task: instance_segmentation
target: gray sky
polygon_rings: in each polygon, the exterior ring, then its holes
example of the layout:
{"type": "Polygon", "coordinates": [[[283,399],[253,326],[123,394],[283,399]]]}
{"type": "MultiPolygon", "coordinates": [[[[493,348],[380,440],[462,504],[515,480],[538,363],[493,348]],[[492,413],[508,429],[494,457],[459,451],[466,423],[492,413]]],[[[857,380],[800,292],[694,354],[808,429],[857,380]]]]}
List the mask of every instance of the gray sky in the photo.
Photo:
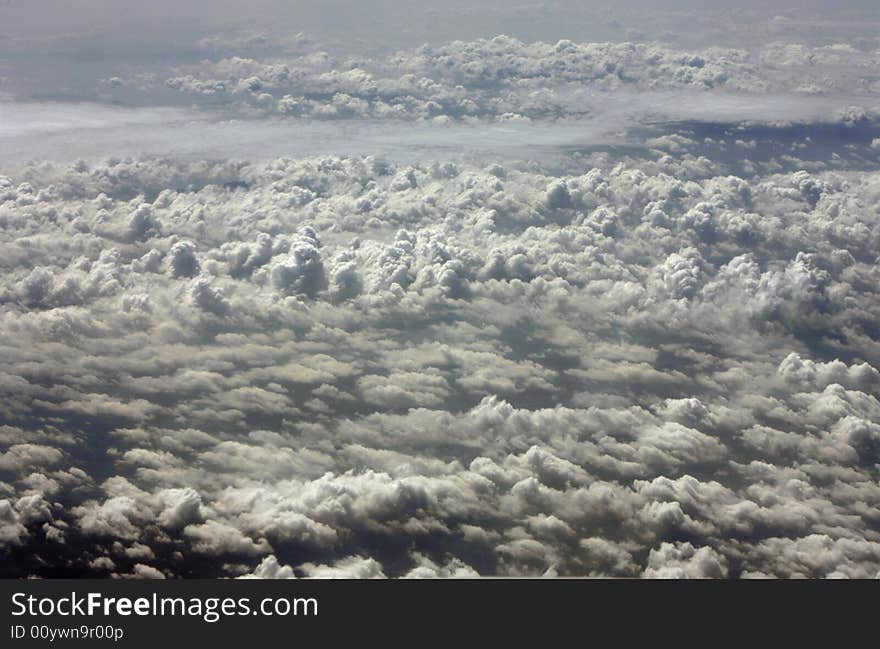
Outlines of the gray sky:
{"type": "MultiPolygon", "coordinates": [[[[850,18],[853,13],[877,13],[876,1],[868,0],[748,0],[733,3],[701,0],[623,0],[616,2],[559,0],[547,2],[526,1],[513,3],[496,0],[451,0],[444,2],[433,0],[365,0],[358,2],[347,0],[250,0],[193,0],[183,3],[170,0],[157,0],[147,3],[130,0],[80,0],[76,3],[57,0],[2,0],[0,7],[0,33],[13,38],[51,38],[78,42],[83,49],[134,40],[134,46],[163,43],[191,34],[223,30],[250,29],[301,30],[340,37],[351,35],[372,37],[379,41],[405,41],[413,34],[441,39],[462,37],[469,31],[484,31],[484,35],[513,31],[528,35],[552,28],[559,32],[602,26],[601,16],[628,18],[636,24],[640,17],[657,13],[689,13],[757,11],[764,15],[785,12],[794,19],[806,12],[832,13],[837,20],[850,18]],[[593,17],[590,23],[572,22],[572,16],[593,17]],[[468,21],[460,21],[462,15],[468,16],[468,21]]],[[[685,19],[688,29],[693,30],[693,22],[685,19]]],[[[641,29],[652,24],[647,20],[641,29]]]]}

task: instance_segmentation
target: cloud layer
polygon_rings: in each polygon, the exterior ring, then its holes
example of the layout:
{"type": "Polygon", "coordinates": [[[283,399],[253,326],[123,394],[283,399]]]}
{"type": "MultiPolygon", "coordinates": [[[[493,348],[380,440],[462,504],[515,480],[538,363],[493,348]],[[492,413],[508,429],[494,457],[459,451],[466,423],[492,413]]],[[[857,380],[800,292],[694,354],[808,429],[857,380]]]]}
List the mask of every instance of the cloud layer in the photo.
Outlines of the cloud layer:
{"type": "Polygon", "coordinates": [[[366,118],[441,122],[485,120],[572,119],[593,113],[593,96],[596,92],[683,90],[711,91],[755,95],[790,92],[803,97],[835,93],[875,96],[880,88],[874,76],[880,49],[858,49],[849,44],[808,45],[777,41],[756,49],[713,47],[683,50],[666,44],[633,42],[577,43],[567,39],[554,42],[525,42],[503,34],[494,38],[424,46],[380,56],[335,56],[306,40],[298,44],[300,51],[281,57],[257,58],[232,54],[238,46],[202,61],[153,72],[102,79],[98,85],[99,97],[125,102],[185,102],[213,108],[234,109],[245,115],[279,115],[325,119],[366,118]]]}
{"type": "MultiPolygon", "coordinates": [[[[22,2],[0,7],[14,27],[0,41],[0,577],[456,578],[497,575],[677,578],[880,577],[880,96],[876,15],[738,12],[705,9],[682,18],[680,2],[620,23],[619,13],[563,1],[511,8],[453,2],[441,11],[392,12],[402,34],[377,39],[367,4],[322,31],[325,6],[301,13],[318,36],[291,29],[279,4],[268,0],[253,9],[253,30],[228,18],[241,12],[234,1],[216,6],[204,34],[184,17],[156,37],[152,6],[139,7],[144,32],[134,36],[125,20],[72,33],[73,23],[38,21],[22,2]],[[419,19],[437,28],[432,43],[415,47],[419,19]],[[591,24],[609,38],[585,38],[591,24]]],[[[97,0],[79,9],[84,17],[108,3],[97,0]]]]}
{"type": "Polygon", "coordinates": [[[880,373],[878,267],[880,191],[868,143],[858,149],[862,166],[800,158],[797,146],[769,159],[744,139],[733,164],[692,133],[666,133],[639,155],[576,154],[560,166],[521,161],[441,160],[410,165],[368,156],[279,158],[253,163],[150,158],[30,164],[0,177],[0,449],[0,541],[5,575],[333,577],[458,577],[480,575],[561,575],[677,577],[875,577],[880,569],[880,373]]]}

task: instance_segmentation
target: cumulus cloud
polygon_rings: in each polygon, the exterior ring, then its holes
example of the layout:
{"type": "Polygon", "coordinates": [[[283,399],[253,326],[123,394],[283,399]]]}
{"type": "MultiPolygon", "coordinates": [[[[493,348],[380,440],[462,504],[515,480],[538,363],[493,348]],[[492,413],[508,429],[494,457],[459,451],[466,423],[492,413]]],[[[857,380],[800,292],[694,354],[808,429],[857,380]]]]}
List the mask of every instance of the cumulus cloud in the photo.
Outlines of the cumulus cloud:
{"type": "Polygon", "coordinates": [[[371,579],[384,578],[385,576],[379,563],[373,559],[356,556],[340,559],[332,565],[325,565],[303,564],[302,569],[307,578],[334,579],[371,579]]]}
{"type": "Polygon", "coordinates": [[[711,548],[707,547],[696,549],[688,542],[678,544],[664,543],[657,549],[652,549],[649,555],[647,568],[644,573],[645,577],[658,579],[672,579],[683,578],[687,579],[716,578],[723,578],[727,576],[727,570],[723,557],[719,557],[711,548]]]}
{"type": "Polygon", "coordinates": [[[125,578],[469,578],[482,575],[693,578],[877,576],[880,565],[880,344],[877,112],[859,105],[819,119],[785,120],[785,102],[772,105],[773,120],[740,121],[739,111],[778,92],[829,99],[856,90],[872,98],[871,49],[769,43],[764,49],[688,48],[652,43],[531,42],[507,36],[429,45],[356,58],[335,57],[299,36],[282,47],[253,34],[208,38],[198,46],[217,55],[202,62],[108,79],[99,92],[120,101],[183,101],[256,121],[375,120],[417,129],[447,146],[448,121],[512,139],[526,120],[536,128],[578,120],[591,110],[590,92],[614,106],[675,104],[685,123],[648,125],[628,147],[557,147],[549,161],[535,154],[406,155],[262,155],[249,162],[142,156],[12,165],[0,177],[0,559],[9,576],[70,574],[125,578]],[[731,123],[702,123],[703,100],[727,112],[731,123]]]}
{"type": "MultiPolygon", "coordinates": [[[[559,119],[590,115],[602,104],[594,101],[596,93],[606,93],[612,103],[616,93],[692,90],[698,93],[744,93],[746,100],[773,92],[805,97],[879,90],[870,73],[876,54],[844,45],[809,47],[773,41],[762,47],[706,47],[699,49],[680,49],[661,42],[620,42],[526,41],[502,34],[491,38],[451,42],[345,59],[318,48],[295,50],[280,59],[230,55],[174,67],[163,72],[102,79],[97,86],[101,98],[138,103],[161,95],[167,100],[235,110],[246,115],[267,115],[324,120],[363,118],[443,124],[453,121],[487,120],[506,122],[559,119]]],[[[861,107],[848,120],[852,122],[868,116],[861,107]]],[[[737,102],[722,94],[719,109],[737,102]]]]}

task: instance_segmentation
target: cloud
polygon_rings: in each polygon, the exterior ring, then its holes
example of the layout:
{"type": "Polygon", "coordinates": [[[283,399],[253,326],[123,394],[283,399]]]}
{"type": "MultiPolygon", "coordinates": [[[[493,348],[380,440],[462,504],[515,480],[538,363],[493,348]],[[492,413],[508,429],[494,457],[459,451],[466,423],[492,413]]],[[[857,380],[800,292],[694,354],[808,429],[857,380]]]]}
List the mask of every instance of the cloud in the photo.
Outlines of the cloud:
{"type": "Polygon", "coordinates": [[[232,555],[259,556],[267,553],[270,549],[267,543],[262,539],[258,543],[245,536],[237,529],[216,521],[210,521],[203,524],[186,526],[183,533],[193,542],[192,548],[194,552],[214,556],[232,555]]]}
{"type": "Polygon", "coordinates": [[[239,577],[241,579],[296,579],[293,569],[289,566],[282,566],[274,556],[270,555],[261,562],[252,573],[239,577]]]}
{"type": "Polygon", "coordinates": [[[0,178],[0,552],[8,576],[75,574],[124,577],[367,578],[468,578],[480,575],[696,578],[876,576],[879,569],[880,374],[876,149],[870,48],[770,43],[764,49],[482,38],[345,58],[298,38],[280,45],[258,35],[207,39],[213,58],[111,78],[99,90],[121,101],[192,102],[195,110],[104,112],[93,139],[169,137],[178,155],[36,160],[66,140],[69,128],[16,117],[2,137],[24,151],[0,178]],[[857,89],[861,104],[842,110],[857,89]]]}
{"type": "Polygon", "coordinates": [[[727,570],[723,558],[718,556],[711,548],[705,547],[696,549],[689,543],[672,544],[664,542],[659,549],[652,550],[648,559],[648,565],[643,576],[650,578],[669,579],[684,578],[689,579],[722,578],[727,577],[727,570]]]}
{"type": "Polygon", "coordinates": [[[373,579],[385,577],[380,565],[373,559],[356,556],[338,560],[334,565],[323,565],[305,564],[302,568],[307,578],[330,579],[373,579]]]}
{"type": "Polygon", "coordinates": [[[18,513],[13,507],[8,499],[0,500],[0,527],[0,541],[4,546],[8,544],[21,544],[27,535],[27,529],[20,521],[18,513]]]}

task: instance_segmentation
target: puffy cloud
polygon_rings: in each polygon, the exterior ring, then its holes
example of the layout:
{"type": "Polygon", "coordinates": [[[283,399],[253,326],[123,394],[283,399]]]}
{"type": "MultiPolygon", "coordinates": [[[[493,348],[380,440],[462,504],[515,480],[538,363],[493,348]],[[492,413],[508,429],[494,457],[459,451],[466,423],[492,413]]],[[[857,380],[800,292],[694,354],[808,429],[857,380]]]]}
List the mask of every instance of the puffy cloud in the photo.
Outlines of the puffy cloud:
{"type": "Polygon", "coordinates": [[[648,563],[643,575],[649,578],[672,579],[692,579],[723,578],[727,576],[727,569],[725,560],[709,547],[694,548],[689,542],[675,544],[663,543],[658,549],[652,549],[648,558],[648,563]]]}
{"type": "Polygon", "coordinates": [[[293,569],[289,566],[281,565],[273,554],[261,560],[263,561],[256,567],[252,573],[239,577],[239,579],[296,579],[293,569]]]}
{"type": "MultiPolygon", "coordinates": [[[[877,185],[873,111],[849,110],[821,123],[653,125],[643,148],[560,153],[551,163],[479,155],[427,161],[421,155],[288,157],[242,162],[151,158],[21,165],[0,176],[0,557],[8,575],[55,574],[61,569],[124,578],[193,576],[466,578],[481,575],[578,575],[624,577],[864,577],[878,574],[880,417],[877,185]],[[850,135],[844,147],[820,139],[829,129],[850,135]]],[[[426,138],[443,137],[446,119],[469,123],[477,134],[481,120],[533,120],[533,125],[584,117],[590,91],[621,105],[670,92],[665,101],[747,90],[749,103],[770,87],[805,93],[824,68],[864,59],[865,53],[768,45],[778,60],[769,64],[760,53],[714,48],[692,52],[653,44],[533,43],[503,38],[429,46],[354,62],[294,47],[280,59],[221,57],[150,78],[119,79],[101,92],[161,91],[170,97],[284,118],[421,120],[426,138]],[[793,75],[775,84],[782,67],[793,75]]],[[[230,45],[257,55],[263,40],[230,45]]]]}
{"type": "Polygon", "coordinates": [[[209,521],[203,524],[187,526],[184,530],[184,535],[192,541],[192,550],[197,553],[215,556],[232,555],[259,556],[267,553],[271,550],[264,538],[256,542],[246,536],[236,528],[216,521],[209,521]]]}
{"type": "Polygon", "coordinates": [[[198,278],[192,284],[190,290],[190,296],[195,306],[204,311],[220,317],[229,313],[231,307],[229,301],[218,288],[214,287],[209,279],[205,278],[198,278]]]}
{"type": "Polygon", "coordinates": [[[195,253],[195,245],[189,241],[181,241],[174,244],[169,251],[169,261],[171,273],[175,277],[191,277],[197,274],[199,270],[199,262],[195,253]]]}
{"type": "Polygon", "coordinates": [[[201,496],[191,488],[169,489],[160,492],[159,497],[165,506],[158,516],[158,522],[162,525],[174,529],[178,529],[192,523],[201,521],[202,516],[200,511],[201,505],[201,496]]]}
{"type": "Polygon", "coordinates": [[[281,292],[289,294],[302,294],[308,296],[313,296],[318,292],[326,288],[327,282],[324,265],[321,258],[320,247],[314,232],[310,230],[301,237],[291,243],[290,251],[285,255],[274,260],[270,272],[273,286],[281,292]]]}
{"type": "Polygon", "coordinates": [[[21,544],[28,534],[26,527],[22,523],[19,514],[13,507],[9,500],[4,499],[0,501],[0,542],[5,546],[8,544],[21,544]]]}
{"type": "Polygon", "coordinates": [[[868,363],[862,363],[850,366],[843,362],[836,359],[830,362],[816,362],[809,359],[803,359],[797,352],[792,352],[782,360],[777,371],[785,381],[806,386],[819,390],[823,390],[830,385],[838,384],[855,389],[861,389],[868,391],[880,384],[880,372],[868,363]]]}
{"type": "Polygon", "coordinates": [[[166,579],[165,575],[159,570],[146,564],[137,563],[130,574],[119,575],[124,578],[143,579],[166,579]]]}
{"type": "Polygon", "coordinates": [[[129,540],[137,539],[140,534],[140,523],[148,519],[149,513],[139,506],[138,502],[130,496],[121,495],[109,498],[102,503],[91,502],[74,510],[74,514],[79,515],[79,526],[83,533],[91,535],[112,537],[129,540]]]}
{"type": "Polygon", "coordinates": [[[380,579],[385,577],[380,564],[373,559],[359,556],[353,556],[337,560],[333,565],[326,565],[304,564],[301,568],[306,578],[331,579],[380,579]]]}
{"type": "Polygon", "coordinates": [[[481,576],[475,570],[462,561],[456,558],[451,558],[445,565],[439,565],[428,558],[417,554],[414,558],[416,562],[416,566],[404,575],[404,578],[415,579],[441,579],[445,578],[458,579],[475,578],[481,576]]]}
{"type": "MultiPolygon", "coordinates": [[[[490,119],[507,122],[590,115],[596,92],[619,93],[653,91],[740,92],[755,96],[781,90],[806,96],[858,90],[876,92],[877,88],[869,70],[875,62],[868,52],[849,47],[806,48],[802,45],[773,42],[756,44],[755,48],[723,48],[682,49],[657,43],[630,42],[525,42],[508,35],[469,41],[456,41],[345,60],[323,50],[293,48],[280,59],[235,55],[181,65],[148,74],[109,77],[97,83],[100,97],[117,101],[135,101],[153,97],[237,110],[242,113],[317,119],[403,119],[444,124],[452,120],[490,119]],[[852,74],[839,74],[850,65],[852,74]]],[[[549,207],[564,207],[563,185],[552,185],[547,195],[549,207]]],[[[847,123],[857,124],[867,113],[853,110],[846,117],[847,123]]],[[[404,173],[398,180],[410,188],[404,173]]]]}

